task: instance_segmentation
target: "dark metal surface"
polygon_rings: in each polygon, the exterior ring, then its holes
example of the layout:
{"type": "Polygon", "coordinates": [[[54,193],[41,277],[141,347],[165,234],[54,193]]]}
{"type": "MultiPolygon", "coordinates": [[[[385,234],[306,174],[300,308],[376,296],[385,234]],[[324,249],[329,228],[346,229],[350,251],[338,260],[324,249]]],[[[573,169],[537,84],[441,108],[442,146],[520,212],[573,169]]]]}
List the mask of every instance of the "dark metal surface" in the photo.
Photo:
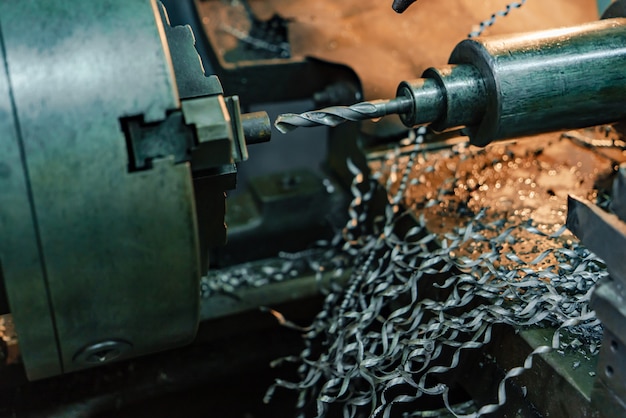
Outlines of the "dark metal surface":
{"type": "MultiPolygon", "coordinates": [[[[618,216],[609,213],[590,203],[575,197],[568,198],[568,209],[567,226],[585,245],[604,259],[611,278],[596,285],[590,304],[604,325],[603,341],[597,369],[597,377],[592,395],[592,402],[604,417],[623,416],[626,412],[626,343],[625,339],[626,333],[626,308],[624,304],[626,297],[626,271],[624,267],[623,250],[626,245],[626,224],[618,216]]],[[[612,206],[621,212],[621,201],[624,197],[619,195],[623,175],[621,171],[614,183],[614,191],[618,192],[612,206]]]]}
{"type": "Polygon", "coordinates": [[[212,253],[212,262],[221,267],[277,255],[281,251],[298,251],[306,249],[312,242],[332,237],[332,231],[339,223],[336,218],[343,219],[343,214],[346,206],[345,197],[336,185],[309,170],[302,169],[258,176],[250,180],[249,190],[229,198],[226,219],[228,227],[228,244],[223,248],[216,248],[212,253]]]}
{"type": "MultiPolygon", "coordinates": [[[[597,370],[597,377],[592,395],[592,402],[597,409],[602,412],[604,417],[623,416],[626,412],[626,342],[624,337],[626,333],[626,310],[624,303],[626,293],[623,280],[608,280],[598,285],[594,291],[591,305],[604,325],[604,332],[597,370]]],[[[625,241],[611,243],[623,248],[625,241]]]]}
{"type": "Polygon", "coordinates": [[[606,212],[589,202],[574,196],[569,196],[568,201],[567,226],[589,249],[605,260],[609,272],[614,279],[620,279],[626,286],[626,266],[624,262],[624,243],[626,243],[626,224],[615,215],[606,212]]]}
{"type": "MultiPolygon", "coordinates": [[[[185,123],[194,127],[196,133],[197,147],[192,157],[191,164],[199,169],[206,169],[241,161],[247,159],[247,155],[239,157],[235,151],[238,147],[237,141],[244,141],[238,134],[236,124],[233,119],[240,115],[232,115],[226,103],[227,99],[220,95],[211,95],[183,101],[181,105],[185,123]]],[[[234,111],[239,112],[238,105],[234,111]]]]}
{"type": "Polygon", "coordinates": [[[195,145],[195,135],[193,129],[184,124],[183,114],[179,111],[168,114],[164,120],[154,123],[145,123],[141,117],[124,118],[120,121],[125,135],[128,149],[129,171],[135,171],[149,169],[153,160],[172,156],[176,164],[190,161],[190,153],[195,145]]]}
{"type": "Polygon", "coordinates": [[[432,120],[426,121],[418,115],[423,112],[425,107],[433,107],[421,94],[421,89],[415,94],[415,114],[416,120],[411,120],[409,115],[401,115],[404,125],[411,126],[432,121],[431,127],[437,130],[442,130],[462,126],[472,126],[480,122],[490,92],[486,88],[485,83],[476,67],[472,65],[450,65],[441,67],[428,69],[424,72],[423,77],[430,78],[436,82],[441,92],[441,104],[437,104],[435,108],[443,108],[432,120]]]}
{"type": "Polygon", "coordinates": [[[616,19],[596,22],[578,26],[523,35],[506,36],[463,41],[451,53],[450,64],[474,64],[482,74],[486,84],[487,104],[482,121],[478,125],[470,127],[469,134],[474,144],[483,146],[494,140],[562,129],[571,129],[618,121],[626,116],[626,76],[622,70],[626,65],[626,20],[616,19]]]}
{"type": "MultiPolygon", "coordinates": [[[[593,404],[601,413],[604,418],[618,417],[626,415],[626,355],[623,334],[615,334],[615,330],[607,326],[604,331],[604,336],[598,364],[598,377],[595,383],[592,395],[593,404]]],[[[625,312],[620,312],[622,322],[624,317],[625,312]]]]}
{"type": "Polygon", "coordinates": [[[418,0],[394,0],[392,6],[393,10],[397,12],[398,13],[402,13],[412,4],[418,0]]]}
{"type": "Polygon", "coordinates": [[[212,94],[223,94],[222,87],[217,77],[213,75],[209,76],[205,76],[204,66],[199,54],[195,47],[196,39],[192,31],[190,26],[182,25],[171,27],[167,13],[162,4],[159,8],[167,41],[168,48],[167,52],[171,55],[171,61],[175,75],[179,96],[181,100],[212,94]]]}
{"type": "Polygon", "coordinates": [[[613,1],[611,5],[605,10],[602,16],[605,19],[613,18],[626,17],[626,1],[622,0],[616,0],[618,1],[613,1]]]}
{"type": "MultiPolygon", "coordinates": [[[[597,357],[586,358],[578,353],[553,353],[536,358],[532,369],[507,383],[507,403],[495,414],[489,416],[522,418],[551,416],[562,417],[597,417],[597,410],[590,403],[597,361],[597,357]]],[[[494,334],[494,340],[482,352],[462,354],[461,365],[456,378],[477,403],[491,402],[497,384],[508,370],[522,363],[529,353],[552,337],[552,330],[548,329],[534,328],[517,332],[507,327],[500,327],[494,334]]]]}
{"type": "MultiPolygon", "coordinates": [[[[223,98],[223,88],[216,75],[206,76],[202,60],[195,47],[196,39],[189,25],[171,27],[165,9],[161,7],[161,13],[180,97],[183,102],[182,106],[186,124],[193,126],[196,132],[197,143],[193,153],[192,166],[195,171],[235,162],[245,161],[248,156],[242,126],[242,118],[238,96],[223,98]]],[[[266,133],[271,129],[267,114],[259,113],[245,118],[250,123],[257,127],[247,132],[251,142],[256,141],[255,134],[264,135],[263,140],[269,140],[270,136],[266,133]]]]}
{"type": "Polygon", "coordinates": [[[15,107],[15,99],[6,61],[6,47],[4,39],[0,37],[2,41],[1,59],[3,64],[0,73],[0,108],[3,115],[0,119],[0,146],[2,158],[0,165],[2,174],[0,178],[0,232],[2,236],[0,243],[0,261],[7,294],[15,306],[27,306],[29,311],[17,312],[16,322],[20,322],[24,327],[21,338],[27,343],[33,346],[22,353],[24,360],[33,364],[34,370],[30,373],[34,377],[58,374],[62,372],[55,332],[53,319],[50,315],[49,298],[41,244],[38,238],[38,226],[36,222],[32,188],[29,182],[29,170],[25,163],[25,152],[21,130],[15,107]]]}
{"type": "Polygon", "coordinates": [[[4,98],[13,98],[13,103],[4,109],[20,125],[4,125],[7,134],[2,154],[12,173],[9,200],[2,205],[2,230],[3,242],[1,252],[5,281],[25,364],[30,378],[35,379],[83,368],[73,359],[84,348],[103,341],[122,340],[133,345],[132,356],[182,344],[194,337],[197,324],[199,275],[198,244],[190,167],[167,158],[154,160],[152,169],[129,173],[127,152],[119,118],[141,115],[147,123],[163,120],[167,112],[180,106],[156,1],[47,2],[44,14],[40,5],[30,2],[0,2],[0,18],[5,57],[4,98]],[[38,27],[38,31],[24,31],[24,26],[38,27]],[[145,324],[158,324],[159,333],[145,324]],[[25,173],[18,190],[20,173],[25,173]],[[21,207],[18,199],[29,203],[21,207]]]}
{"type": "MultiPolygon", "coordinates": [[[[189,346],[88,370],[34,382],[26,382],[24,376],[13,368],[6,368],[0,376],[0,418],[134,417],[190,417],[198,418],[215,417],[254,417],[259,418],[292,417],[295,400],[290,394],[281,394],[279,402],[269,405],[263,404],[263,396],[273,377],[274,372],[270,364],[277,356],[285,356],[301,348],[300,333],[279,326],[270,314],[256,310],[220,319],[202,322],[196,340],[189,346]]],[[[302,299],[290,304],[273,305],[294,321],[305,324],[309,313],[317,309],[320,302],[316,299],[302,299]]]]}

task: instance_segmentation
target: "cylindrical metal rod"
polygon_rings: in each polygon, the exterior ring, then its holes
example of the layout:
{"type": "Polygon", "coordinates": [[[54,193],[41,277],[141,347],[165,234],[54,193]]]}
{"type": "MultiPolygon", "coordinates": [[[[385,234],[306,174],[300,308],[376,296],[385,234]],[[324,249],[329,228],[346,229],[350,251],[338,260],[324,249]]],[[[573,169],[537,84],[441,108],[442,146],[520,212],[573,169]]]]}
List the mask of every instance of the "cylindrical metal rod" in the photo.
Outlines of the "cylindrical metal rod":
{"type": "Polygon", "coordinates": [[[445,103],[443,94],[439,85],[434,79],[422,78],[414,80],[402,82],[399,86],[397,92],[397,97],[405,97],[411,100],[412,106],[403,112],[399,112],[402,121],[405,125],[410,126],[434,122],[435,120],[439,119],[445,108],[445,103]]]}
{"type": "Polygon", "coordinates": [[[263,111],[258,112],[248,113],[241,115],[241,124],[242,124],[245,141],[247,145],[262,143],[270,141],[271,137],[271,123],[268,114],[263,111]]]}
{"type": "Polygon", "coordinates": [[[467,40],[460,43],[451,54],[450,64],[471,64],[479,71],[484,82],[486,95],[484,117],[477,123],[469,125],[468,133],[473,144],[483,146],[495,140],[524,136],[564,129],[573,129],[614,122],[626,118],[626,19],[613,19],[599,21],[574,27],[523,34],[467,40]]]}
{"type": "Polygon", "coordinates": [[[484,114],[486,105],[484,84],[480,72],[472,65],[460,65],[426,69],[423,75],[424,78],[403,82],[398,86],[397,96],[411,98],[413,105],[411,110],[399,114],[403,123],[408,126],[431,124],[434,129],[441,130],[453,127],[471,125],[480,121],[484,114]]]}

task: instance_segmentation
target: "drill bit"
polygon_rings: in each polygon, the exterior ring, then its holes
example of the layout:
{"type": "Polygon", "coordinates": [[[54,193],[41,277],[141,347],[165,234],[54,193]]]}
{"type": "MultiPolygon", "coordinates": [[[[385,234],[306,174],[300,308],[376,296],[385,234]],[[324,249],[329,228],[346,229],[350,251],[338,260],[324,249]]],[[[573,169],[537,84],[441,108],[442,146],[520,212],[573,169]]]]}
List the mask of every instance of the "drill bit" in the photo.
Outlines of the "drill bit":
{"type": "Polygon", "coordinates": [[[275,127],[282,133],[286,133],[300,127],[328,126],[333,127],[347,121],[357,121],[380,118],[385,115],[406,113],[411,111],[413,103],[408,97],[398,97],[390,100],[378,100],[367,102],[363,102],[349,106],[337,106],[329,107],[319,110],[306,112],[301,114],[293,114],[291,113],[279,115],[275,122],[275,127]]]}

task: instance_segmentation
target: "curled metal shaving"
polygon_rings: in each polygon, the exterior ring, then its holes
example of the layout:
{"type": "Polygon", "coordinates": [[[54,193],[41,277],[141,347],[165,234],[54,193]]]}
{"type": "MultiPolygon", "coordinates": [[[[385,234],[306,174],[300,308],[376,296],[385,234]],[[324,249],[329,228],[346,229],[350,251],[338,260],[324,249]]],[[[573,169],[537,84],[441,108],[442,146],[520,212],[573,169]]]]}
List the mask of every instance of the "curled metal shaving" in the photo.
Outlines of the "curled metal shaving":
{"type": "Polygon", "coordinates": [[[502,17],[506,17],[512,10],[521,8],[526,2],[526,0],[522,0],[520,1],[512,2],[507,5],[505,9],[496,12],[488,19],[481,22],[476,30],[471,32],[468,36],[468,38],[474,38],[479,36],[489,27],[493,26],[496,22],[498,18],[502,17]]]}
{"type": "MultiPolygon", "coordinates": [[[[410,405],[414,413],[402,413],[404,417],[423,416],[418,403],[424,397],[440,396],[450,412],[459,417],[477,417],[494,412],[507,402],[505,382],[532,368],[534,356],[556,350],[597,347],[602,328],[589,306],[591,291],[597,280],[607,276],[605,264],[576,241],[564,247],[561,243],[528,259],[527,254],[517,253],[509,246],[513,230],[519,228],[541,240],[559,240],[564,228],[552,233],[543,232],[529,221],[521,220],[515,225],[500,220],[488,221],[483,210],[470,216],[465,224],[442,235],[428,232],[423,214],[417,216],[416,225],[404,232],[396,226],[414,211],[404,210],[400,204],[407,185],[412,182],[406,172],[400,175],[397,161],[388,168],[390,177],[400,178],[398,187],[393,180],[387,183],[388,203],[383,216],[372,223],[367,217],[373,187],[359,169],[348,160],[348,165],[354,176],[348,222],[334,245],[354,260],[354,269],[347,286],[328,293],[322,310],[304,334],[305,349],[299,354],[282,360],[298,365],[300,380],[293,383],[279,378],[268,391],[265,401],[269,401],[276,388],[286,388],[299,392],[298,408],[302,417],[336,415],[347,417],[392,417],[400,405],[410,405]],[[473,411],[457,410],[449,401],[449,387],[430,378],[450,374],[459,364],[461,353],[466,350],[478,350],[490,342],[493,328],[495,324],[509,324],[519,329],[530,326],[553,326],[556,330],[550,344],[538,347],[529,354],[522,365],[508,371],[498,386],[496,403],[480,406],[473,411]],[[419,296],[418,288],[422,282],[440,289],[445,296],[440,301],[419,296]],[[466,251],[467,246],[479,242],[487,243],[490,250],[479,254],[471,254],[466,251]],[[564,338],[561,334],[565,329],[571,337],[564,338]],[[552,256],[557,263],[545,263],[552,256]],[[442,272],[448,277],[440,280],[442,272]]],[[[412,168],[415,160],[426,157],[420,154],[420,131],[408,156],[407,171],[412,168]]],[[[400,150],[394,150],[394,157],[400,156],[400,150]]]]}
{"type": "Polygon", "coordinates": [[[334,242],[320,242],[313,248],[295,253],[280,252],[277,258],[239,264],[231,267],[209,270],[206,276],[202,277],[200,285],[201,297],[206,299],[218,294],[238,299],[237,291],[248,288],[259,288],[269,284],[278,283],[313,273],[320,281],[325,271],[333,271],[333,277],[339,278],[349,263],[350,258],[332,248],[340,240],[342,236],[337,236],[334,242]]]}

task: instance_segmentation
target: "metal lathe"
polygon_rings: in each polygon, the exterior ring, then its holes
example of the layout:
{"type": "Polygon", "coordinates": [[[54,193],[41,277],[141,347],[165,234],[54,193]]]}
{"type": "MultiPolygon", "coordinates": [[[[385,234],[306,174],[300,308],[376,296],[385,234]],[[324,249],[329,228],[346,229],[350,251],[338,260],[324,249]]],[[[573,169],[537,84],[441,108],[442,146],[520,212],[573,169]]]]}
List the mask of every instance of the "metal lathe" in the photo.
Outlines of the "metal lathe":
{"type": "Polygon", "coordinates": [[[0,417],[134,416],[317,417],[544,416],[612,417],[626,415],[626,271],[623,261],[626,233],[626,2],[485,2],[373,1],[194,0],[0,1],[0,417]]]}

